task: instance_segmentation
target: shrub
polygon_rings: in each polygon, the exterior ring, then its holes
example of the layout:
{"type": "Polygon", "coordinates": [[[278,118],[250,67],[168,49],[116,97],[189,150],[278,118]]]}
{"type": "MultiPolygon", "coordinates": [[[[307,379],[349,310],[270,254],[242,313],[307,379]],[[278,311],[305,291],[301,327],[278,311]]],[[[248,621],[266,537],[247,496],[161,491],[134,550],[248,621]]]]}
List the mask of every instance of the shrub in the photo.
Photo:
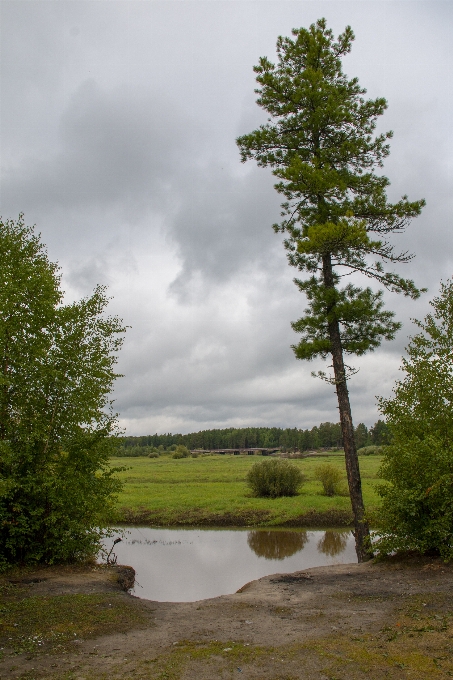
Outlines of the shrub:
{"type": "Polygon", "coordinates": [[[323,463],[315,468],[315,479],[321,482],[325,496],[343,495],[345,491],[344,488],[344,484],[343,475],[340,469],[335,465],[331,463],[323,463]]]}
{"type": "Polygon", "coordinates": [[[300,469],[286,460],[278,459],[268,459],[254,464],[247,474],[246,479],[247,484],[252,490],[253,495],[259,497],[269,497],[274,498],[284,496],[293,496],[297,494],[299,488],[305,480],[304,476],[300,469]]]}
{"type": "Polygon", "coordinates": [[[367,456],[372,455],[379,455],[383,453],[384,446],[380,446],[370,445],[371,446],[366,446],[358,449],[357,454],[367,456]]]}
{"type": "Polygon", "coordinates": [[[185,445],[177,445],[172,455],[173,460],[174,459],[180,459],[185,458],[190,456],[190,452],[185,445]]]}
{"type": "Polygon", "coordinates": [[[185,456],[180,452],[174,451],[171,456],[173,460],[174,459],[183,459],[185,456]]]}
{"type": "Polygon", "coordinates": [[[441,285],[440,295],[431,302],[434,311],[426,316],[423,322],[415,321],[422,332],[411,338],[402,366],[405,377],[396,383],[393,398],[379,400],[379,408],[385,417],[392,436],[391,444],[385,448],[380,475],[385,482],[377,489],[383,501],[379,514],[377,528],[379,536],[375,546],[378,555],[401,551],[415,551],[422,553],[435,550],[446,560],[453,559],[453,374],[452,367],[453,345],[453,280],[441,285]]]}
{"type": "Polygon", "coordinates": [[[148,458],[159,458],[159,452],[157,451],[152,451],[148,454],[148,458]]]}
{"type": "Polygon", "coordinates": [[[155,452],[159,453],[155,447],[135,445],[136,446],[123,446],[114,451],[114,455],[117,457],[154,457],[148,455],[155,452]]]}

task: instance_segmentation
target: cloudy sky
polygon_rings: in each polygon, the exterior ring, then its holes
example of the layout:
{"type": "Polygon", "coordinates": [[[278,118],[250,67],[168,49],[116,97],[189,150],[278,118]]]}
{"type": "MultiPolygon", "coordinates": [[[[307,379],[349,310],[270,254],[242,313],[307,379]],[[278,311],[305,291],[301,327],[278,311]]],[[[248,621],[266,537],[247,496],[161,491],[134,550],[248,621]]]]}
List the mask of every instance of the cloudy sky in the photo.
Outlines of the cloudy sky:
{"type": "Polygon", "coordinates": [[[423,318],[441,279],[453,275],[452,235],[452,51],[453,3],[446,1],[394,1],[174,0],[0,1],[1,34],[1,215],[14,218],[23,210],[28,224],[36,224],[52,258],[60,263],[68,300],[84,296],[98,283],[108,284],[112,311],[130,325],[118,367],[124,375],[115,390],[116,406],[128,434],[187,432],[205,428],[253,425],[307,427],[338,418],[334,389],[309,375],[323,364],[297,362],[289,346],[298,340],[289,325],[304,312],[304,299],[291,281],[296,272],[287,265],[281,239],[270,228],[279,215],[279,197],[273,189],[271,171],[240,163],[235,138],[256,128],[267,116],[255,103],[253,66],[262,55],[274,59],[276,38],[324,16],[337,35],[349,23],[357,36],[351,54],[343,60],[346,74],[358,77],[371,97],[385,96],[390,104],[379,128],[395,130],[385,171],[391,182],[390,197],[426,198],[427,208],[397,241],[402,250],[412,250],[417,257],[398,271],[430,289],[417,303],[391,294],[385,298],[404,325],[396,340],[354,363],[360,370],[350,383],[354,419],[372,425],[378,417],[375,395],[389,395],[412,327],[410,317],[423,318]]]}

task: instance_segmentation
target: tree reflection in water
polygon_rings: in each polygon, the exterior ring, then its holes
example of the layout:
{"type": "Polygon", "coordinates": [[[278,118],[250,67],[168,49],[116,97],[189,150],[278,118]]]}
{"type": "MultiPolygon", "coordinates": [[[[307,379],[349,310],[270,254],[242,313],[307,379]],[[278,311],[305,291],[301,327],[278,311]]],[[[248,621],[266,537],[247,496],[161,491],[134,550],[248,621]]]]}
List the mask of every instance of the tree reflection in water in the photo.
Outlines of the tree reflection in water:
{"type": "Polygon", "coordinates": [[[330,530],[325,531],[324,535],[319,541],[317,545],[318,551],[324,554],[332,557],[340,553],[345,550],[347,543],[348,536],[351,531],[335,531],[330,530]]]}
{"type": "Polygon", "coordinates": [[[295,554],[303,549],[308,539],[307,531],[274,531],[257,530],[248,532],[247,541],[250,548],[257,556],[272,560],[270,559],[282,560],[295,554]]]}

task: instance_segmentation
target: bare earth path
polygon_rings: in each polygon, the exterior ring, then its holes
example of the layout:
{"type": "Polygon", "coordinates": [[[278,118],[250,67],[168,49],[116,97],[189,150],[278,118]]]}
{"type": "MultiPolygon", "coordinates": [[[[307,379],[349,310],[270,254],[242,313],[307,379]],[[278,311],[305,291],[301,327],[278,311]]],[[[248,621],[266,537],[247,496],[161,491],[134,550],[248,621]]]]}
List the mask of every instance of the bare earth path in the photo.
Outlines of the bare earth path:
{"type": "MultiPolygon", "coordinates": [[[[291,574],[275,574],[247,584],[234,594],[192,603],[168,603],[140,600],[120,591],[117,581],[118,570],[87,567],[78,570],[52,569],[30,572],[15,581],[35,604],[66,596],[104,598],[96,601],[100,612],[117,605],[118,612],[129,611],[127,623],[106,634],[95,630],[85,637],[55,647],[44,642],[39,650],[14,651],[8,645],[7,632],[0,667],[0,678],[79,680],[128,678],[199,680],[218,678],[277,680],[345,680],[351,678],[453,678],[453,568],[437,559],[415,559],[382,563],[354,564],[317,568],[291,574]]],[[[7,592],[4,601],[11,604],[13,596],[7,592]]]]}

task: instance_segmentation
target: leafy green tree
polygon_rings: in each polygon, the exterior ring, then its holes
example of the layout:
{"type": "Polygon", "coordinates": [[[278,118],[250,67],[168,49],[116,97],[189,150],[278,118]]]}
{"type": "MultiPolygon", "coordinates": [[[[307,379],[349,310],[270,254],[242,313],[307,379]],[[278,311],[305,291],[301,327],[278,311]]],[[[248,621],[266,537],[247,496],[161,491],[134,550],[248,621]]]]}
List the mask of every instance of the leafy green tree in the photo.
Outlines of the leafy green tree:
{"type": "Polygon", "coordinates": [[[355,442],[357,449],[366,446],[369,442],[369,437],[368,430],[364,423],[359,423],[354,431],[354,436],[355,442]]]}
{"type": "Polygon", "coordinates": [[[333,424],[329,422],[324,422],[326,423],[321,423],[318,429],[319,433],[320,442],[322,447],[330,447],[337,446],[341,445],[341,429],[339,424],[333,424]]]}
{"type": "Polygon", "coordinates": [[[380,446],[385,445],[390,443],[390,434],[389,429],[387,425],[383,420],[379,419],[370,430],[369,434],[372,443],[376,446],[380,446]]]}
{"type": "Polygon", "coordinates": [[[12,220],[0,221],[0,270],[2,274],[0,299],[0,566],[23,562],[49,563],[83,558],[96,553],[113,497],[119,486],[107,461],[115,443],[116,420],[111,408],[110,395],[115,375],[114,368],[124,329],[120,319],[103,315],[108,300],[102,287],[96,288],[92,296],[71,304],[64,304],[57,265],[49,261],[44,246],[20,216],[17,222],[12,220]]]}
{"type": "Polygon", "coordinates": [[[440,295],[431,302],[434,311],[426,316],[423,322],[415,321],[421,332],[412,338],[407,348],[407,356],[402,362],[403,380],[397,382],[391,399],[379,399],[379,407],[386,419],[392,438],[390,446],[386,447],[380,474],[385,482],[378,488],[383,501],[379,516],[379,529],[378,553],[397,551],[416,550],[422,553],[434,549],[446,559],[453,559],[453,280],[441,285],[440,295]]]}
{"type": "Polygon", "coordinates": [[[408,202],[406,195],[394,205],[387,200],[386,189],[390,180],[374,171],[380,168],[389,152],[388,140],[392,133],[374,135],[377,119],[387,107],[385,98],[366,100],[357,78],[349,80],[343,72],[341,58],[349,53],[354,36],[350,26],[336,40],[323,18],[308,28],[293,30],[294,39],[278,37],[276,65],[263,56],[254,68],[259,86],[257,103],[269,114],[268,122],[251,133],[237,138],[242,160],[255,159],[260,167],[270,166],[278,181],[274,188],[286,199],[282,205],[282,221],[274,226],[275,231],[283,233],[290,265],[307,274],[306,279],[295,279],[296,284],[308,299],[308,308],[302,318],[291,324],[302,340],[293,348],[298,359],[332,356],[333,378],[328,378],[322,371],[318,374],[335,385],[338,400],[349,487],[354,518],[357,556],[360,561],[369,555],[369,529],[366,523],[347,382],[351,372],[343,359],[345,354],[362,355],[377,348],[383,339],[391,340],[400,326],[393,318],[393,313],[383,309],[382,291],[359,287],[352,283],[341,286],[342,275],[361,273],[390,290],[416,299],[420,293],[413,282],[384,269],[384,263],[405,263],[412,257],[406,253],[397,254],[386,235],[401,232],[412,218],[420,213],[425,201],[408,202]]]}

